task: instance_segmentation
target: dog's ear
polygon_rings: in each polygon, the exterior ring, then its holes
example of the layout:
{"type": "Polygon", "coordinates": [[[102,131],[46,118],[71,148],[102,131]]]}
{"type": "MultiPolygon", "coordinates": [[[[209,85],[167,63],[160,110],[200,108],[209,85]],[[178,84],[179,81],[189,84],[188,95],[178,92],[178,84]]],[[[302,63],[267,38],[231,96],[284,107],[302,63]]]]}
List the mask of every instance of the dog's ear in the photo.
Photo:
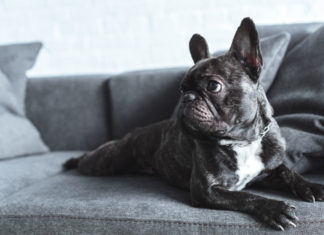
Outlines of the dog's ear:
{"type": "Polygon", "coordinates": [[[206,41],[202,36],[198,34],[194,34],[190,40],[189,45],[190,52],[194,63],[196,63],[200,60],[205,58],[209,58],[210,56],[210,55],[207,42],[206,41]]]}
{"type": "Polygon", "coordinates": [[[238,59],[246,69],[251,78],[256,82],[260,74],[262,68],[263,62],[259,43],[259,39],[257,31],[254,22],[249,18],[244,18],[241,23],[235,34],[229,53],[238,59]]]}

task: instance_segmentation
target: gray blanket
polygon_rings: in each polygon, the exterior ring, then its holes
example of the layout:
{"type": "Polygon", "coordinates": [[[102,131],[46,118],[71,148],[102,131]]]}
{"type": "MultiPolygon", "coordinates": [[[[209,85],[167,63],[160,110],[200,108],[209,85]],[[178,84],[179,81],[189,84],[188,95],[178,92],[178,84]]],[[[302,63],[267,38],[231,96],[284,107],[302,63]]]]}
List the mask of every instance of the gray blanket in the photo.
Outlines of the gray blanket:
{"type": "Polygon", "coordinates": [[[299,172],[303,172],[323,166],[324,160],[324,26],[315,32],[309,35],[287,53],[275,79],[267,93],[267,95],[274,109],[276,119],[279,124],[287,142],[287,164],[299,172]]]}

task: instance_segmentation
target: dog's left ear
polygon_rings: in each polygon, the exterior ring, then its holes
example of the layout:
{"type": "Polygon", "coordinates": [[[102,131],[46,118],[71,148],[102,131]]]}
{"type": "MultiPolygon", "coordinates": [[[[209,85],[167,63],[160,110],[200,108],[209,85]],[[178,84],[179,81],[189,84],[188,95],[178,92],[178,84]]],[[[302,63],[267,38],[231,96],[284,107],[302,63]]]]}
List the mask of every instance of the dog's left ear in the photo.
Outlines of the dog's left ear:
{"type": "Polygon", "coordinates": [[[263,62],[259,43],[259,39],[257,31],[254,22],[249,18],[244,18],[241,23],[241,24],[237,30],[232,43],[229,53],[238,59],[246,69],[251,78],[256,82],[260,74],[262,68],[263,62]]]}
{"type": "Polygon", "coordinates": [[[200,60],[205,58],[209,58],[210,56],[210,55],[207,42],[206,41],[202,36],[198,34],[194,34],[190,40],[189,45],[190,52],[194,63],[196,63],[200,60]]]}

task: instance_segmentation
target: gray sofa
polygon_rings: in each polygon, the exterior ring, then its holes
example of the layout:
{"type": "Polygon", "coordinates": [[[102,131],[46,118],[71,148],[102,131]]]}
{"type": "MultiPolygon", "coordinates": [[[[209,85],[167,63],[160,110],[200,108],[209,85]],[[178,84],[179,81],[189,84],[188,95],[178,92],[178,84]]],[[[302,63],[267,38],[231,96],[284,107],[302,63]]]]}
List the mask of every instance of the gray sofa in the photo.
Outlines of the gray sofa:
{"type": "MultiPolygon", "coordinates": [[[[254,218],[239,212],[194,208],[190,206],[188,193],[168,185],[158,177],[142,175],[127,175],[99,178],[82,176],[75,171],[63,172],[61,166],[66,159],[80,155],[84,151],[91,150],[111,139],[119,138],[136,126],[143,126],[170,117],[178,99],[178,83],[188,68],[166,69],[132,72],[115,75],[100,75],[34,78],[28,80],[26,103],[27,116],[39,130],[45,142],[52,151],[46,154],[19,157],[0,161],[0,234],[267,234],[280,233],[260,223],[254,218]]],[[[264,196],[287,201],[296,206],[299,219],[297,227],[286,230],[284,234],[322,234],[324,230],[324,203],[313,204],[301,201],[289,194],[273,190],[257,189],[247,189],[264,196]]],[[[281,31],[288,31],[292,36],[288,51],[292,49],[309,34],[319,28],[322,24],[305,24],[299,25],[258,27],[262,37],[281,31]]],[[[305,176],[318,182],[324,183],[324,173],[313,171],[305,176]]]]}

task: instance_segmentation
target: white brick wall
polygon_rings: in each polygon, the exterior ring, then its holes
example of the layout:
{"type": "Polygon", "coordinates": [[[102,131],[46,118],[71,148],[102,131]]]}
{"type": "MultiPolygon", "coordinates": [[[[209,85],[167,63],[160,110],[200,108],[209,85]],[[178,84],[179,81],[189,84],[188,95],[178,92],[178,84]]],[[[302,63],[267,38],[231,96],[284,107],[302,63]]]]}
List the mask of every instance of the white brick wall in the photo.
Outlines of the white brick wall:
{"type": "Polygon", "coordinates": [[[112,73],[137,69],[188,65],[192,64],[188,50],[188,42],[192,34],[198,32],[205,36],[209,42],[211,50],[228,48],[234,32],[243,17],[250,16],[259,24],[324,21],[324,0],[248,0],[244,1],[224,0],[66,0],[0,0],[0,44],[38,40],[43,42],[44,46],[36,65],[29,73],[34,76],[68,74],[97,73],[112,73]]]}

